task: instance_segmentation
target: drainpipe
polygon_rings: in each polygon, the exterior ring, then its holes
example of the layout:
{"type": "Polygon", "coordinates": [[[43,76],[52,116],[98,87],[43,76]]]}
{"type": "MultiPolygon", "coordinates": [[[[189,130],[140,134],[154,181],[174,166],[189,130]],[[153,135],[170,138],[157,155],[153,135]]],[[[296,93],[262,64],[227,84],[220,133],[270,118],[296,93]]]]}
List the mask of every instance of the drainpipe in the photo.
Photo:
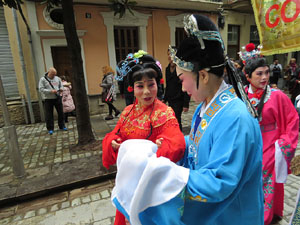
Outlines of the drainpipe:
{"type": "Polygon", "coordinates": [[[14,20],[15,28],[16,32],[19,55],[21,63],[22,69],[22,73],[24,81],[26,94],[28,105],[30,117],[31,123],[35,123],[35,120],[32,105],[29,88],[27,76],[24,60],[24,58],[22,48],[20,35],[19,30],[17,14],[15,9],[13,7],[12,9],[14,20]]]}
{"type": "Polygon", "coordinates": [[[39,91],[38,84],[39,86],[39,78],[37,70],[36,59],[34,52],[32,40],[31,33],[30,29],[28,27],[27,32],[29,41],[31,52],[32,59],[34,71],[34,75],[36,84],[36,91],[37,91],[39,107],[41,120],[43,123],[45,120],[45,116],[44,109],[40,92],[39,91]]]}

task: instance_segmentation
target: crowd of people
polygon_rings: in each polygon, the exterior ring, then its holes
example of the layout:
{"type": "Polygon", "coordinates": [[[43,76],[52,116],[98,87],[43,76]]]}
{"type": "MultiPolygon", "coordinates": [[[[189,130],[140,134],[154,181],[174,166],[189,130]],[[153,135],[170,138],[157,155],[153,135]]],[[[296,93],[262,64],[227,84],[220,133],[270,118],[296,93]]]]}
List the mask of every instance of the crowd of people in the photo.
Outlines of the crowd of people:
{"type": "MultiPolygon", "coordinates": [[[[284,187],[298,142],[299,118],[296,108],[300,108],[300,72],[294,57],[284,69],[277,58],[269,65],[260,48],[250,43],[239,54],[241,59],[234,61],[225,56],[224,43],[216,26],[208,17],[200,15],[190,15],[184,18],[184,27],[188,35],[177,47],[169,47],[167,54],[169,63],[165,70],[165,82],[160,62],[143,50],[130,54],[117,65],[116,72],[109,66],[102,67],[103,79],[99,85],[102,89],[102,102],[108,104],[108,114],[104,120],[118,119],[117,126],[102,140],[102,163],[107,169],[117,163],[118,171],[112,196],[112,201],[117,209],[114,225],[137,224],[200,224],[223,224],[266,225],[276,223],[283,218],[284,198],[284,187]],[[198,105],[191,122],[191,129],[188,136],[183,136],[181,118],[183,112],[188,112],[191,97],[198,105]],[[127,105],[121,113],[114,105],[117,86],[127,105]],[[284,79],[283,91],[278,88],[278,79],[284,79]],[[284,91],[288,91],[291,96],[290,100],[284,91]]],[[[63,76],[57,77],[55,68],[51,68],[40,80],[39,88],[44,97],[46,116],[46,126],[50,136],[54,131],[53,106],[57,109],[59,129],[67,131],[68,116],[74,112],[75,108],[71,93],[71,83],[63,76]]]]}

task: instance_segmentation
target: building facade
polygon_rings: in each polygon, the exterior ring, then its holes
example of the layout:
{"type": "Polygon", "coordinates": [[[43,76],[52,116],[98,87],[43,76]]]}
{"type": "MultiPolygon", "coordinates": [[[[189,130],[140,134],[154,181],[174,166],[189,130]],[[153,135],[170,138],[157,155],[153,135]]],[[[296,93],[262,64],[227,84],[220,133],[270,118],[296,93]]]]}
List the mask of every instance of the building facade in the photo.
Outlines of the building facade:
{"type": "MultiPolygon", "coordinates": [[[[118,61],[125,58],[128,53],[143,49],[160,61],[164,69],[168,65],[167,50],[169,45],[177,46],[184,37],[183,19],[186,14],[199,13],[209,17],[219,26],[229,57],[234,58],[241,47],[250,41],[255,29],[255,22],[252,12],[235,11],[229,8],[224,10],[222,1],[163,0],[157,1],[138,0],[132,14],[127,11],[122,18],[114,14],[105,0],[83,0],[74,2],[74,11],[77,31],[80,43],[85,77],[85,84],[89,100],[91,114],[100,113],[101,105],[99,101],[102,90],[99,86],[103,76],[101,68],[107,65],[115,68],[118,61]]],[[[70,58],[68,54],[62,19],[62,9],[58,7],[53,8],[48,12],[46,4],[29,1],[25,1],[22,7],[31,31],[31,36],[27,35],[25,24],[18,15],[18,21],[20,29],[22,49],[30,94],[35,108],[34,112],[38,111],[38,96],[37,87],[39,78],[44,75],[48,68],[54,66],[57,70],[59,76],[63,75],[72,81],[72,71],[70,58]],[[32,39],[32,45],[29,44],[29,39],[32,39]]],[[[17,37],[13,22],[13,14],[11,9],[4,7],[5,21],[7,29],[15,72],[15,85],[19,95],[26,96],[26,90],[24,80],[24,68],[21,63],[16,43],[17,37]]]]}

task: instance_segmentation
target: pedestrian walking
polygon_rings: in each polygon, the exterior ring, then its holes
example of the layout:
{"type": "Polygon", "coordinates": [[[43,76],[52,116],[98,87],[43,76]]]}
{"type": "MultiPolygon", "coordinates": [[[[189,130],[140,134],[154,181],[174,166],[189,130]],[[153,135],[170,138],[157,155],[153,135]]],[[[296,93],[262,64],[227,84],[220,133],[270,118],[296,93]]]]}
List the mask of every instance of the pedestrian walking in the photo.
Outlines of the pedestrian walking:
{"type": "Polygon", "coordinates": [[[291,100],[293,105],[295,103],[295,99],[300,93],[300,69],[296,63],[296,59],[294,58],[292,58],[290,62],[288,69],[287,67],[287,72],[289,77],[289,81],[288,85],[289,89],[289,93],[291,94],[291,100]]]}
{"type": "Polygon", "coordinates": [[[246,51],[241,53],[241,57],[245,62],[245,69],[246,75],[250,84],[246,87],[246,91],[251,102],[258,112],[260,128],[263,140],[263,167],[262,171],[263,175],[264,205],[264,225],[276,223],[283,218],[284,198],[284,184],[289,173],[291,173],[290,166],[291,161],[294,155],[298,140],[299,118],[297,112],[288,97],[281,90],[271,88],[268,84],[270,76],[270,69],[265,58],[261,56],[260,51],[253,46],[250,48],[247,44],[246,51]]]}
{"type": "Polygon", "coordinates": [[[173,62],[170,56],[169,49],[168,51],[168,59],[169,63],[165,71],[166,83],[165,93],[164,95],[163,102],[168,104],[174,111],[177,119],[180,126],[180,130],[182,130],[182,126],[181,119],[182,112],[188,112],[190,99],[189,95],[185,92],[182,91],[182,85],[180,80],[177,75],[176,70],[176,66],[173,62]]]}
{"type": "MultiPolygon", "coordinates": [[[[134,54],[129,54],[123,64],[119,66],[118,71],[120,71],[119,75],[123,76],[124,79],[128,79],[129,91],[133,92],[136,99],[134,104],[127,106],[121,114],[120,118],[114,130],[105,136],[102,143],[102,151],[103,149],[102,162],[107,169],[111,165],[115,164],[117,159],[119,146],[123,142],[129,139],[147,139],[157,144],[158,148],[157,153],[158,157],[162,156],[168,158],[174,162],[179,161],[183,156],[185,147],[183,135],[179,128],[179,125],[172,109],[160,101],[157,96],[158,88],[158,82],[160,82],[162,72],[156,60],[145,52],[141,50],[134,54]]],[[[125,224],[125,216],[121,212],[117,211],[114,225],[121,225],[125,224]]],[[[122,170],[125,172],[131,168],[122,170]]],[[[130,182],[129,178],[126,182],[130,182]]],[[[136,155],[137,159],[140,156],[136,155]]]]}
{"type": "Polygon", "coordinates": [[[61,76],[62,84],[63,84],[62,101],[63,106],[64,118],[65,123],[68,123],[68,119],[69,115],[73,115],[77,113],[74,113],[75,107],[73,99],[71,93],[72,86],[71,83],[66,81],[66,77],[65,76],[61,76]]]}
{"type": "Polygon", "coordinates": [[[161,157],[156,159],[155,152],[155,147],[149,143],[142,144],[139,140],[130,140],[121,145],[118,160],[118,169],[123,166],[130,165],[126,173],[117,174],[116,185],[112,194],[112,201],[129,219],[132,224],[168,224],[209,225],[213,224],[250,225],[263,225],[262,161],[262,140],[258,122],[249,112],[255,115],[255,111],[247,100],[246,94],[230,60],[224,57],[224,44],[220,34],[214,23],[208,17],[200,15],[191,15],[184,18],[184,27],[188,35],[182,42],[176,52],[170,48],[172,59],[176,66],[177,75],[182,82],[183,87],[199,105],[194,114],[192,121],[190,135],[185,137],[186,150],[184,156],[177,165],[161,157]],[[229,80],[234,86],[226,84],[223,79],[223,74],[226,65],[229,80]],[[129,186],[125,188],[122,183],[126,177],[132,178],[129,186]],[[133,157],[136,153],[140,152],[138,157],[133,157]]]}
{"type": "Polygon", "coordinates": [[[115,118],[116,117],[120,114],[120,111],[113,105],[113,101],[117,100],[116,99],[116,93],[114,81],[114,70],[109,66],[104,66],[102,69],[103,74],[103,78],[101,83],[100,86],[101,87],[103,88],[102,95],[102,102],[107,104],[109,109],[109,113],[108,116],[105,117],[105,120],[111,120],[114,118],[112,114],[114,110],[115,114],[115,118]]]}
{"type": "Polygon", "coordinates": [[[280,64],[279,63],[278,59],[274,59],[274,61],[270,66],[270,85],[275,84],[277,87],[278,83],[279,78],[281,78],[282,69],[282,65],[280,64]]]}
{"type": "Polygon", "coordinates": [[[58,123],[59,129],[64,130],[62,131],[67,131],[67,128],[65,127],[63,110],[61,94],[63,91],[63,87],[61,79],[57,76],[57,72],[55,68],[51,67],[48,71],[44,76],[40,78],[39,85],[39,90],[41,93],[44,100],[45,114],[46,126],[49,134],[52,135],[54,131],[54,129],[53,106],[56,109],[58,117],[58,123]]]}

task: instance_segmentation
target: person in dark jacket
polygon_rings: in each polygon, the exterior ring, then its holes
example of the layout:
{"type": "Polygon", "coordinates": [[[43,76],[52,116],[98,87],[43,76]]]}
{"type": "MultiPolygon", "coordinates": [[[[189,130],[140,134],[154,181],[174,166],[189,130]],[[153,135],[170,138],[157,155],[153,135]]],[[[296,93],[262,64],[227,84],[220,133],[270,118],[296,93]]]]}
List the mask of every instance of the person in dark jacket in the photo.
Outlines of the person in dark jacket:
{"type": "Polygon", "coordinates": [[[168,103],[169,106],[174,110],[175,114],[176,117],[180,126],[181,131],[182,129],[181,118],[182,112],[187,112],[189,107],[190,96],[185,92],[182,91],[182,85],[180,80],[177,75],[176,70],[176,66],[171,59],[168,49],[168,58],[169,64],[166,69],[165,71],[166,83],[165,94],[163,100],[163,102],[168,103]]]}

